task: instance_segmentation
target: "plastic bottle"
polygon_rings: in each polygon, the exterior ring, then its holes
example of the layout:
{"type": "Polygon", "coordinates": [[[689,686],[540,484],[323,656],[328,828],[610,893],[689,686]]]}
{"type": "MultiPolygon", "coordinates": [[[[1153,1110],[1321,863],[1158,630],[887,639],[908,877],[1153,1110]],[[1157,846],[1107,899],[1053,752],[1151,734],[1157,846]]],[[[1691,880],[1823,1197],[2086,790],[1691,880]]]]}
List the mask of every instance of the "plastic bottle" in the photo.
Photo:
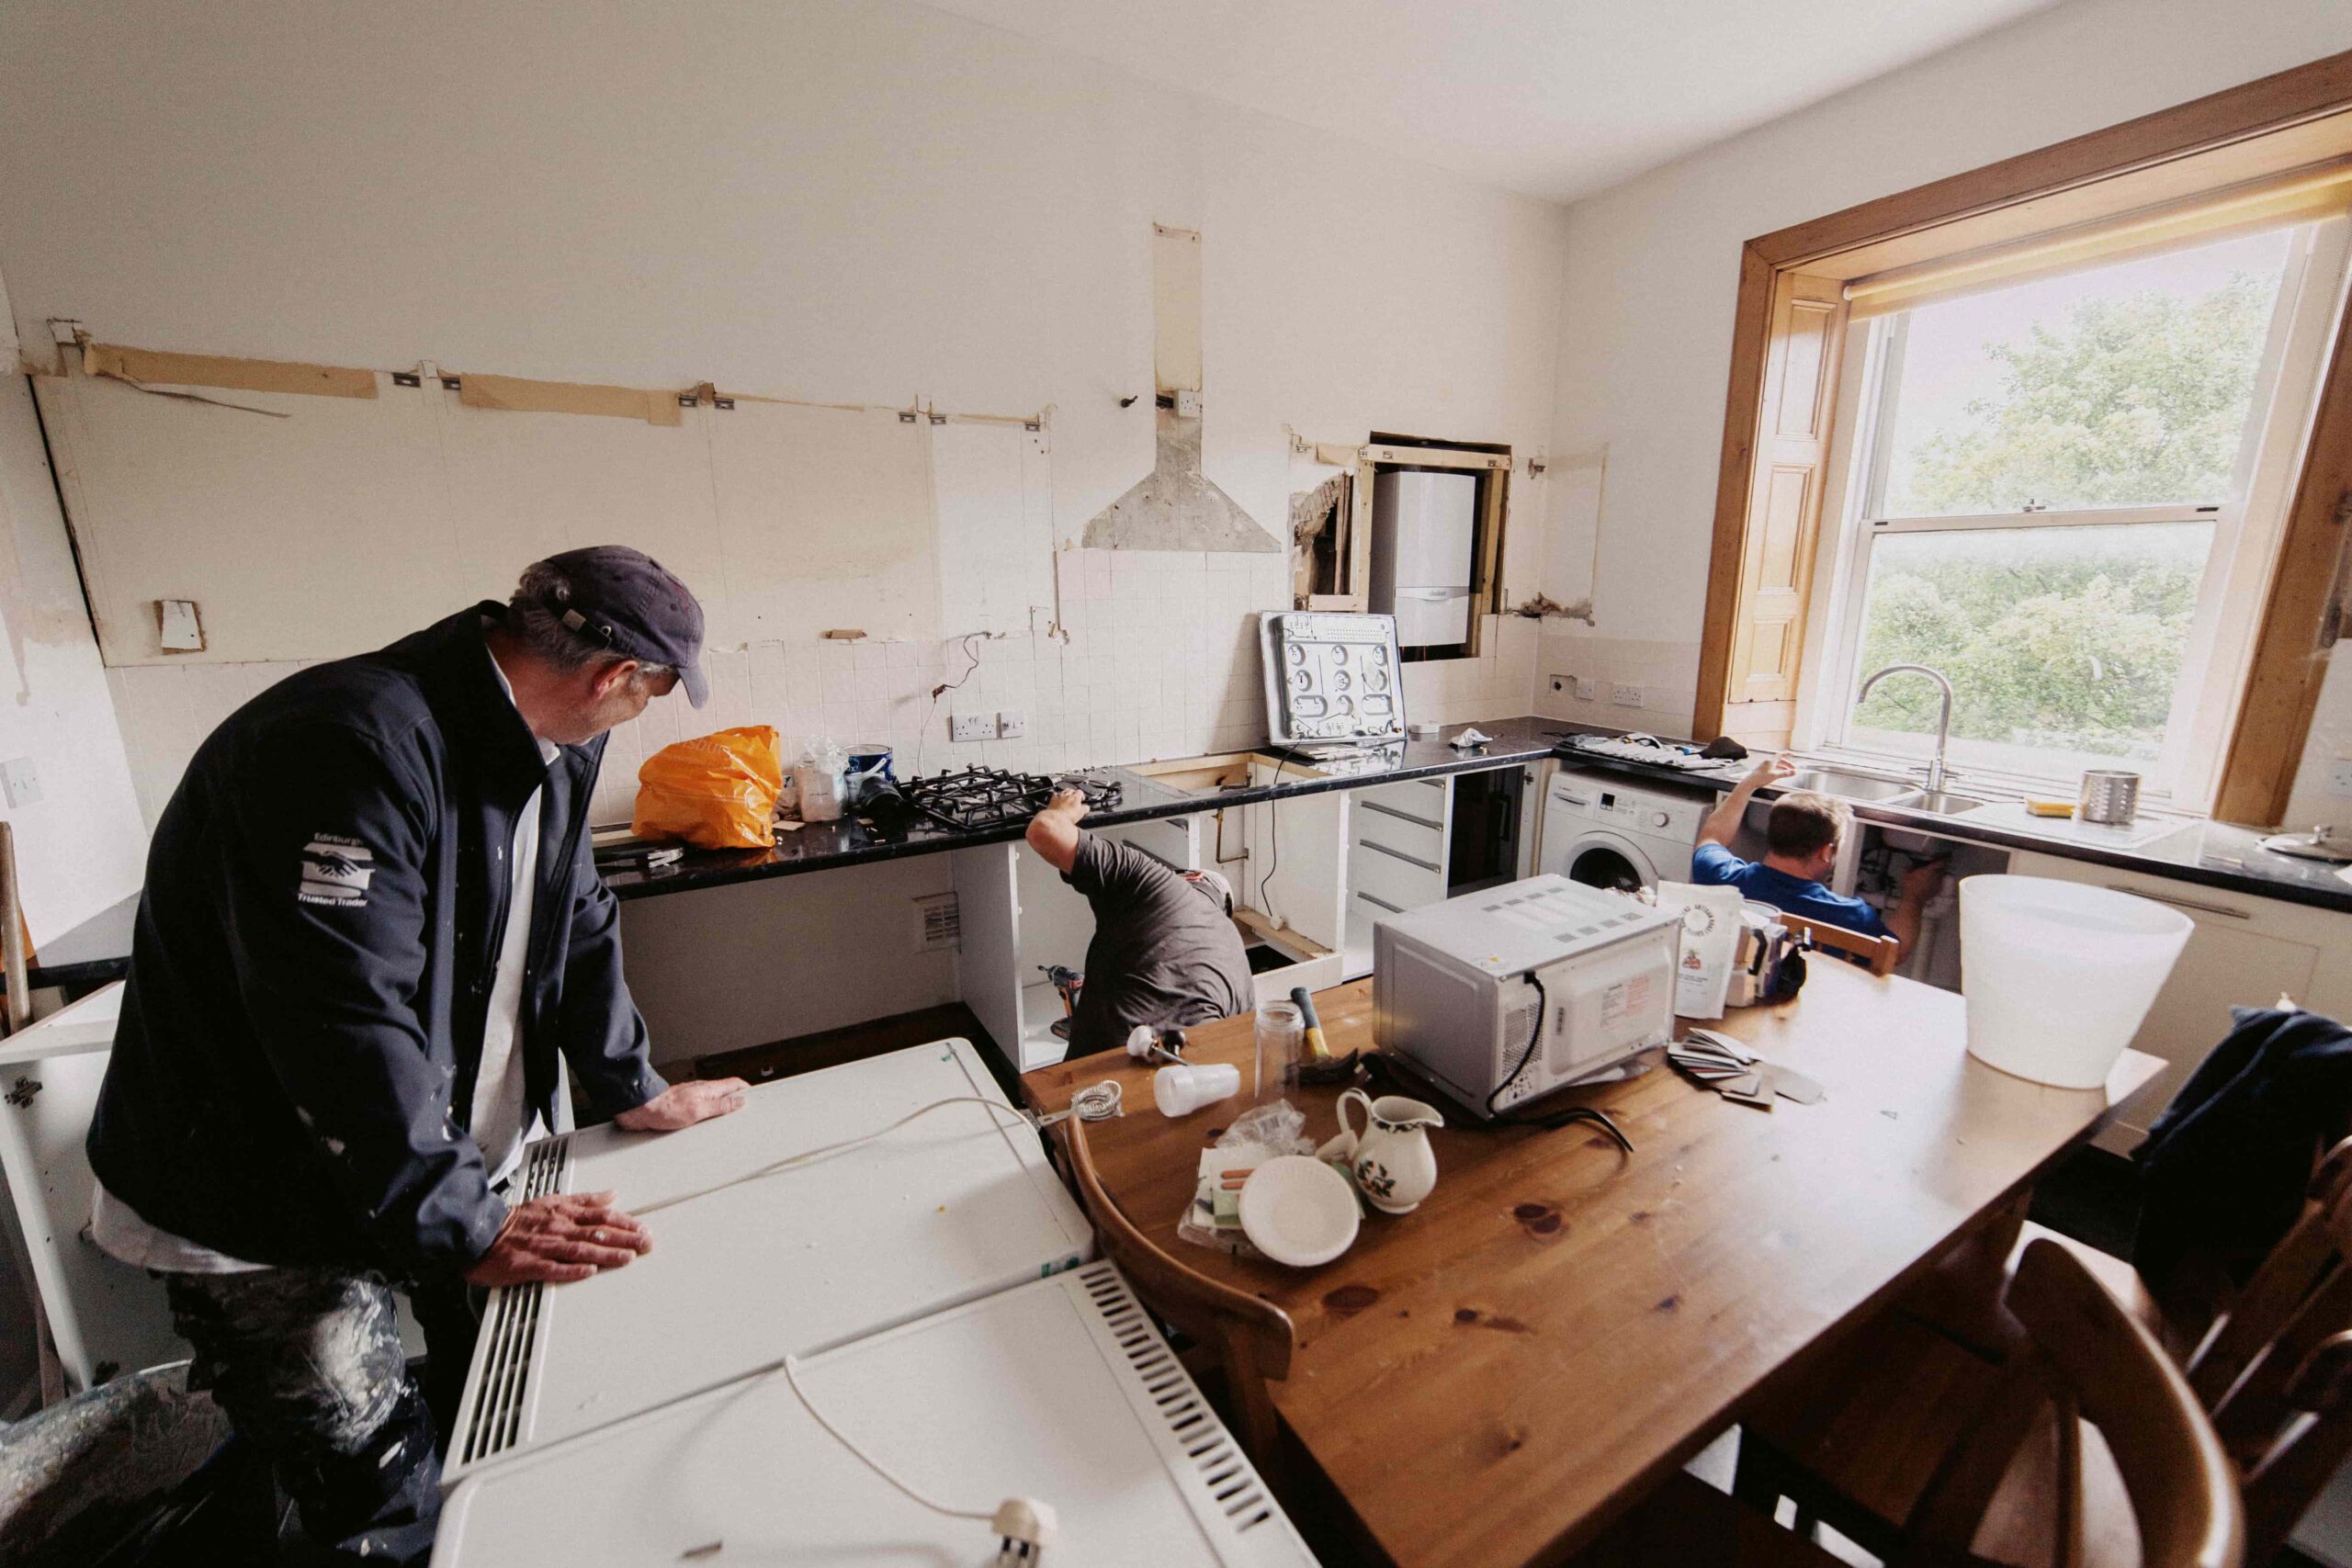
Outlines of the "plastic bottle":
{"type": "Polygon", "coordinates": [[[837,820],[843,812],[842,789],[846,757],[835,743],[827,739],[804,751],[795,771],[801,818],[805,822],[825,822],[837,820]]]}

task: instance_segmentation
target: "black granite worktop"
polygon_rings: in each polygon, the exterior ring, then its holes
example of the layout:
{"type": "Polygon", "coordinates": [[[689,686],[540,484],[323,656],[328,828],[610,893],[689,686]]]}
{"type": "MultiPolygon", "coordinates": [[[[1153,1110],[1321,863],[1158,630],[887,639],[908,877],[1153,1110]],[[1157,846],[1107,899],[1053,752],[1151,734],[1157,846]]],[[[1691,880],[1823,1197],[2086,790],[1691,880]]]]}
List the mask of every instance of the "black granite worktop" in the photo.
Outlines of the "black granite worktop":
{"type": "MultiPolygon", "coordinates": [[[[1255,748],[1255,754],[1283,760],[1284,769],[1267,785],[1202,790],[1175,788],[1127,767],[1099,767],[1075,771],[1119,782],[1123,797],[1116,807],[1089,813],[1090,825],[1111,826],[1343,789],[1544,759],[1564,734],[1589,731],[1589,727],[1525,716],[1477,721],[1476,727],[1492,739],[1487,746],[1465,750],[1453,749],[1447,740],[1471,726],[1445,725],[1441,737],[1402,741],[1364,759],[1374,765],[1332,773],[1302,754],[1272,747],[1255,748]]],[[[653,869],[616,869],[604,872],[605,881],[618,898],[630,899],[1018,840],[1026,824],[969,832],[918,823],[898,839],[884,837],[861,821],[846,819],[779,831],[773,850],[689,851],[678,863],[653,869]]]]}

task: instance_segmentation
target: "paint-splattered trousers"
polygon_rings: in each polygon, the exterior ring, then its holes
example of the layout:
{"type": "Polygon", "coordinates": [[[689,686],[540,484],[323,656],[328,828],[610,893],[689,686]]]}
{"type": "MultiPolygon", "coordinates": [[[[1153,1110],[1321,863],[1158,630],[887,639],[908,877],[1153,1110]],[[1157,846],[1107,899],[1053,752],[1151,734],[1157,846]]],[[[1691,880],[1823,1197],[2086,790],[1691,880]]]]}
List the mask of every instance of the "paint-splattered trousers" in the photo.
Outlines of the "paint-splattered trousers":
{"type": "MultiPolygon", "coordinates": [[[[435,1405],[444,1425],[454,1416],[454,1399],[433,1398],[408,1371],[391,1286],[381,1275],[328,1269],[287,1269],[216,1275],[175,1273],[164,1276],[175,1326],[196,1350],[188,1385],[209,1392],[240,1436],[271,1456],[280,1484],[296,1504],[308,1540],[337,1563],[424,1564],[437,1524],[440,1478],[435,1405]]],[[[469,1359],[475,1317],[461,1284],[408,1292],[427,1339],[432,1393],[455,1395],[469,1359]]]]}

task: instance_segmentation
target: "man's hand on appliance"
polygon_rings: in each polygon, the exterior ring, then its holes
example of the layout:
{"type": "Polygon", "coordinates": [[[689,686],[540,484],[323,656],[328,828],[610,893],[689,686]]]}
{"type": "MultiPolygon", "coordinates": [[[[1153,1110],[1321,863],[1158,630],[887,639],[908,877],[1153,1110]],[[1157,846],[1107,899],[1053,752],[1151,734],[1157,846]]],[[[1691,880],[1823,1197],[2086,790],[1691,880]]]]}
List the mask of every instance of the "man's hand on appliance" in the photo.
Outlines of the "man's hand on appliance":
{"type": "Polygon", "coordinates": [[[463,1276],[469,1284],[486,1289],[532,1282],[573,1282],[605,1270],[621,1268],[650,1249],[652,1240],[637,1219],[611,1206],[616,1192],[590,1194],[550,1194],[533,1198],[513,1208],[491,1247],[463,1276]]]}
{"type": "Polygon", "coordinates": [[[739,1077],[707,1080],[693,1080],[673,1085],[650,1100],[615,1117],[616,1125],[631,1131],[673,1132],[742,1109],[748,1083],[739,1077]]]}

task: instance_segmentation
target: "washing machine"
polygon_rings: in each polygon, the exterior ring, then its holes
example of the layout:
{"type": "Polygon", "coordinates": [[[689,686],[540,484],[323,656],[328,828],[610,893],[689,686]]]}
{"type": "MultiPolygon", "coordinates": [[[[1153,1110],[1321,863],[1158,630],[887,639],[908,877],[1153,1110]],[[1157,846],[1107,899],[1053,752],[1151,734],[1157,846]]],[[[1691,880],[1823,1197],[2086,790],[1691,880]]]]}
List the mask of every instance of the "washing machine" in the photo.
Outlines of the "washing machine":
{"type": "Polygon", "coordinates": [[[1713,790],[1636,781],[1617,773],[1563,769],[1555,774],[1546,791],[1540,868],[1590,886],[1624,890],[1656,886],[1660,881],[1688,881],[1700,827],[1720,798],[1713,790]]]}

